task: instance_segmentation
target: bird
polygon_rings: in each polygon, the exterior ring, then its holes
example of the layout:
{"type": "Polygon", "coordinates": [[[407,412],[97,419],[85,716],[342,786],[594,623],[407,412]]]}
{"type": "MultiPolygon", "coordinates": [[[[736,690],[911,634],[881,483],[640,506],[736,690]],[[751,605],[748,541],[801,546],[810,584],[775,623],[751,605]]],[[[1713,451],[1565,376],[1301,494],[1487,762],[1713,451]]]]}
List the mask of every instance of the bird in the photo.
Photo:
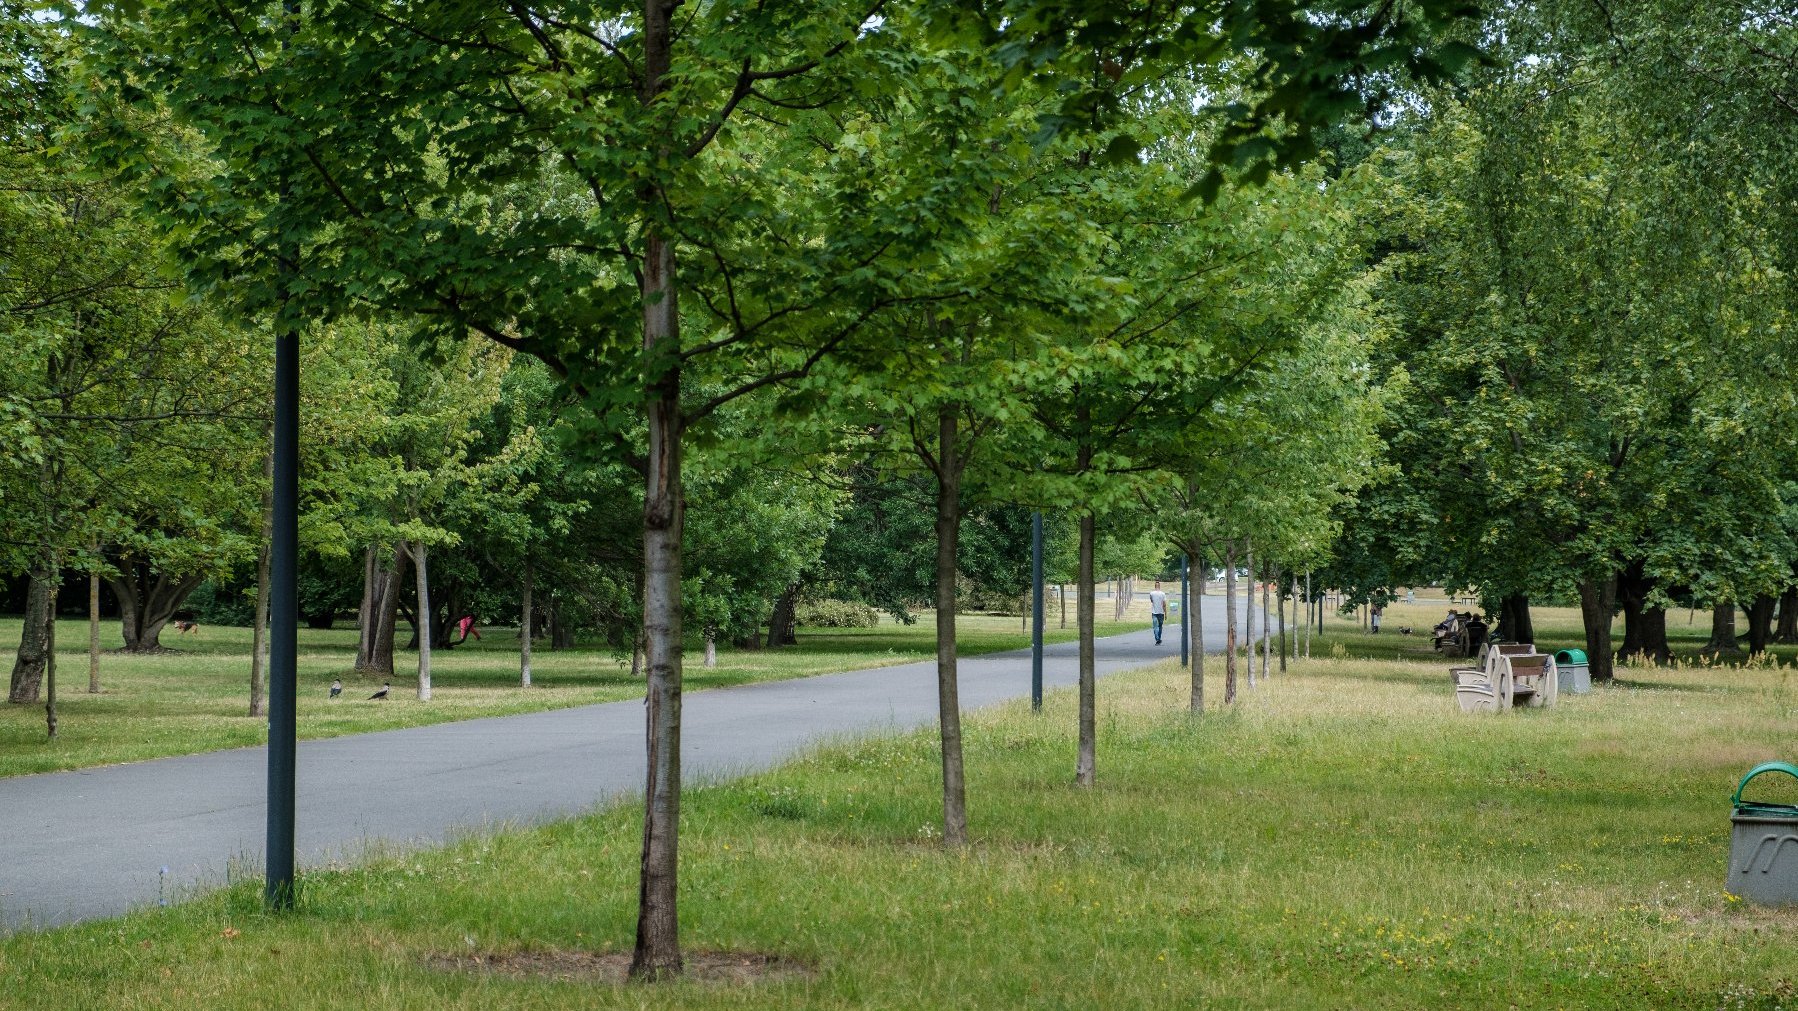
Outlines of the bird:
{"type": "Polygon", "coordinates": [[[390,682],[384,682],[383,687],[370,696],[368,700],[383,700],[387,698],[390,688],[390,682]]]}
{"type": "Polygon", "coordinates": [[[342,684],[341,679],[334,679],[329,690],[329,697],[333,699],[339,697],[342,691],[342,684]]]}

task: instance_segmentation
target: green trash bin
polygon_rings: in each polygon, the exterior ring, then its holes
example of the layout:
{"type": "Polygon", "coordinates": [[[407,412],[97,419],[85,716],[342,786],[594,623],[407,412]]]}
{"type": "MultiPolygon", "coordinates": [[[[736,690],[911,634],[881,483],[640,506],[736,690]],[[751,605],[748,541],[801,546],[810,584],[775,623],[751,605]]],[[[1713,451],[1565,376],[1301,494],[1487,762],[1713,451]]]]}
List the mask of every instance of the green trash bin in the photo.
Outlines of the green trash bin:
{"type": "Polygon", "coordinates": [[[1556,652],[1555,657],[1559,692],[1564,693],[1581,694],[1590,693],[1591,685],[1588,657],[1585,651],[1580,649],[1567,649],[1556,652]]]}
{"type": "Polygon", "coordinates": [[[1753,768],[1741,781],[1732,798],[1732,830],[1727,889],[1730,893],[1757,903],[1772,905],[1798,904],[1798,805],[1761,803],[1744,801],[1742,795],[1749,782],[1764,773],[1781,771],[1798,779],[1798,766],[1783,762],[1768,762],[1753,768]]]}

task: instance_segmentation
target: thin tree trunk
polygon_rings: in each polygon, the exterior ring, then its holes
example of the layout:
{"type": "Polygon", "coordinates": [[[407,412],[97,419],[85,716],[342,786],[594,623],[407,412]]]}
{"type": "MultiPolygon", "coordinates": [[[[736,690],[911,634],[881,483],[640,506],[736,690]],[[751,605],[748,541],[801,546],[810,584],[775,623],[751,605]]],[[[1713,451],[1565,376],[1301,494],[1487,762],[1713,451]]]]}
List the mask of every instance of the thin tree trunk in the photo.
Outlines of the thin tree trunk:
{"type": "Polygon", "coordinates": [[[1235,542],[1228,541],[1224,550],[1225,572],[1225,670],[1224,703],[1229,706],[1235,701],[1237,680],[1237,603],[1235,542]]]}
{"type": "Polygon", "coordinates": [[[431,672],[433,628],[428,581],[428,546],[422,542],[413,542],[412,548],[415,566],[418,623],[418,669],[417,700],[428,701],[432,698],[431,672]]]}
{"type": "Polygon", "coordinates": [[[49,636],[49,624],[52,619],[54,593],[49,570],[40,564],[30,575],[24,624],[11,675],[8,699],[9,703],[25,705],[37,703],[40,699],[42,682],[47,662],[47,644],[49,636]]]}
{"type": "Polygon", "coordinates": [[[936,637],[944,843],[949,846],[964,846],[968,841],[962,735],[960,722],[956,627],[956,583],[959,537],[961,461],[958,452],[958,417],[953,407],[942,407],[938,416],[936,552],[936,637]]]}
{"type": "Polygon", "coordinates": [[[1245,623],[1244,636],[1247,645],[1246,668],[1248,684],[1252,689],[1258,682],[1255,660],[1256,648],[1256,629],[1254,607],[1257,576],[1251,542],[1245,541],[1245,556],[1244,565],[1247,581],[1244,619],[1245,623]]]}
{"type": "Polygon", "coordinates": [[[533,568],[528,557],[524,560],[521,600],[521,624],[520,645],[521,687],[530,687],[532,683],[531,657],[533,620],[533,568]]]}
{"type": "MultiPolygon", "coordinates": [[[[681,590],[683,525],[682,450],[684,420],[682,416],[678,277],[674,242],[657,223],[645,228],[640,266],[645,357],[658,371],[650,377],[647,406],[647,460],[644,505],[643,631],[647,660],[645,813],[641,857],[639,912],[630,977],[649,980],[678,975],[682,972],[678,912],[678,836],[681,783],[680,753],[683,620],[681,590]]],[[[672,15],[679,0],[645,0],[639,102],[646,108],[657,102],[669,85],[673,40],[672,15]]],[[[661,194],[647,181],[638,194],[644,206],[662,204],[661,194]]]]}
{"type": "Polygon", "coordinates": [[[1283,674],[1287,672],[1288,654],[1288,647],[1286,613],[1287,594],[1283,585],[1276,599],[1278,607],[1279,670],[1283,674]]]}
{"type": "Polygon", "coordinates": [[[1065,584],[1058,583],[1057,588],[1059,615],[1059,627],[1063,629],[1067,628],[1066,589],[1065,584]]]}
{"type": "MultiPolygon", "coordinates": [[[[1078,753],[1076,773],[1076,784],[1087,788],[1094,784],[1096,771],[1096,685],[1094,658],[1094,623],[1095,595],[1092,588],[1095,539],[1095,522],[1090,512],[1083,512],[1079,520],[1078,599],[1077,603],[1079,635],[1078,684],[1078,753]]],[[[1080,450],[1083,470],[1090,452],[1084,445],[1080,450]]]]}
{"type": "Polygon", "coordinates": [[[273,536],[273,495],[274,465],[272,451],[265,456],[265,483],[262,496],[261,523],[261,540],[258,553],[257,588],[252,626],[252,655],[250,659],[250,683],[249,716],[262,715],[264,699],[264,670],[270,586],[271,547],[273,536]]]}
{"type": "Polygon", "coordinates": [[[1313,611],[1317,605],[1312,598],[1311,573],[1307,570],[1305,576],[1305,591],[1306,609],[1304,643],[1304,655],[1308,660],[1311,656],[1311,650],[1313,615],[1313,611]]]}
{"type": "Polygon", "coordinates": [[[51,740],[57,739],[58,731],[58,718],[56,706],[56,660],[54,604],[46,631],[46,683],[45,702],[47,737],[51,740]]]}
{"type": "Polygon", "coordinates": [[[1610,681],[1613,675],[1613,654],[1611,644],[1611,626],[1617,578],[1613,575],[1602,579],[1587,578],[1578,583],[1590,673],[1593,681],[1610,681]]]}
{"type": "Polygon", "coordinates": [[[1271,675],[1271,659],[1272,645],[1271,622],[1268,617],[1271,604],[1271,581],[1277,577],[1277,569],[1271,569],[1264,573],[1261,585],[1261,599],[1262,607],[1261,672],[1264,680],[1271,675]]]}
{"type": "Polygon", "coordinates": [[[88,627],[88,651],[89,669],[88,690],[89,694],[98,694],[102,691],[100,677],[99,645],[100,635],[100,577],[96,571],[89,574],[88,627]]]}
{"type": "Polygon", "coordinates": [[[1192,661],[1190,707],[1195,714],[1204,712],[1204,671],[1203,603],[1207,579],[1207,572],[1201,552],[1193,551],[1190,556],[1197,561],[1194,567],[1197,576],[1196,585],[1197,592],[1193,595],[1190,616],[1190,652],[1192,661]]]}
{"type": "Polygon", "coordinates": [[[708,669],[717,668],[717,629],[708,628],[704,635],[704,667],[708,669]]]}

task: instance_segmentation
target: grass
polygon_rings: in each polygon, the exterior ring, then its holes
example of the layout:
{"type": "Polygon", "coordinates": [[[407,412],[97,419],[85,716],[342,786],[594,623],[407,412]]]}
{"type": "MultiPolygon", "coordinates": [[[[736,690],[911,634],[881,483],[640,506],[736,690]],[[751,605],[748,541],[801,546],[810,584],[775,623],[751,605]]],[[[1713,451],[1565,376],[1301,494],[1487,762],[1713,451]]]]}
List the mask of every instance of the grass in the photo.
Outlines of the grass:
{"type": "MultiPolygon", "coordinates": [[[[250,630],[206,625],[188,636],[167,629],[162,639],[174,652],[144,656],[102,652],[100,694],[87,694],[86,622],[67,619],[57,622],[59,738],[48,742],[42,706],[0,706],[0,776],[54,771],[262,744],[266,737],[265,719],[247,715],[250,630]]],[[[433,699],[417,702],[414,654],[400,653],[390,701],[365,702],[382,679],[351,675],[357,636],[354,629],[300,630],[298,733],[309,739],[642,697],[642,680],[631,676],[628,659],[605,647],[533,651],[533,687],[520,688],[516,630],[484,629],[485,638],[433,654],[433,699]],[[345,679],[344,698],[334,702],[327,698],[328,684],[338,675],[345,679]]],[[[776,650],[720,650],[717,668],[704,669],[697,644],[689,644],[683,687],[692,691],[924,660],[934,656],[935,621],[927,614],[911,627],[888,621],[869,629],[799,629],[799,645],[776,650]]],[[[966,614],[958,619],[958,645],[965,656],[1023,647],[1030,643],[1017,618],[966,614]]],[[[1146,626],[1146,602],[1139,601],[1140,619],[1098,623],[1100,636],[1146,626]]],[[[20,618],[0,619],[0,643],[16,643],[23,626],[20,618]]],[[[116,621],[102,624],[102,651],[122,646],[116,621]]],[[[1056,628],[1051,617],[1048,641],[1067,641],[1075,632],[1056,628]]]]}
{"type": "MultiPolygon", "coordinates": [[[[765,775],[690,793],[683,807],[683,938],[689,948],[781,954],[813,966],[813,978],[740,987],[688,983],[637,987],[454,973],[431,967],[433,955],[624,950],[631,944],[639,831],[634,808],[305,875],[300,911],[277,919],[260,913],[255,880],[167,909],[0,942],[0,1007],[43,1008],[979,1008],[1798,1008],[1798,911],[1750,908],[1723,892],[1729,794],[1747,766],[1792,752],[1798,693],[1793,668],[1633,670],[1631,682],[1542,709],[1476,718],[1455,712],[1442,662],[1318,658],[1247,692],[1233,710],[1186,716],[1186,674],[1170,663],[1101,682],[1098,788],[1073,788],[1074,696],[1055,692],[1040,717],[1017,705],[975,714],[966,722],[973,848],[949,853],[936,842],[939,801],[934,737],[923,733],[832,748],[765,775]]],[[[1791,801],[1798,792],[1787,783],[1765,792],[1791,801]]]]}

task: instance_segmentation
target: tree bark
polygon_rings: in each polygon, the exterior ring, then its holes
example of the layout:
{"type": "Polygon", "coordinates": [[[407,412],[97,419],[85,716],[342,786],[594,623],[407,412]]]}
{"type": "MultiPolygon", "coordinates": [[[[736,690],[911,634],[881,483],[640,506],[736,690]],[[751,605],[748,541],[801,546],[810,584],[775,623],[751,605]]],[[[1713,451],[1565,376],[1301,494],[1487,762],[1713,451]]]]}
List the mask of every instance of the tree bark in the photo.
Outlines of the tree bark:
{"type": "Polygon", "coordinates": [[[704,667],[708,669],[717,668],[717,629],[708,628],[704,635],[704,667]]]}
{"type": "Polygon", "coordinates": [[[1235,543],[1227,542],[1224,550],[1225,572],[1225,668],[1224,705],[1232,704],[1236,696],[1237,674],[1237,621],[1236,562],[1235,543]]]}
{"type": "Polygon", "coordinates": [[[428,546],[422,542],[413,542],[411,550],[415,565],[418,623],[418,661],[416,698],[420,701],[428,701],[432,698],[431,670],[433,633],[428,578],[428,546]]]}
{"type": "Polygon", "coordinates": [[[1059,627],[1063,629],[1067,628],[1067,616],[1065,584],[1057,583],[1057,589],[1059,616],[1059,627]]]}
{"type": "Polygon", "coordinates": [[[1772,640],[1774,611],[1778,599],[1768,594],[1758,594],[1747,608],[1749,625],[1749,653],[1758,654],[1765,652],[1772,640]]]}
{"type": "Polygon", "coordinates": [[[127,562],[120,565],[118,574],[105,577],[120,603],[123,636],[126,652],[155,652],[162,649],[159,639],[160,633],[186,598],[205,578],[199,573],[174,578],[155,572],[144,562],[127,562]]]}
{"type": "Polygon", "coordinates": [[[1261,672],[1264,680],[1271,675],[1271,656],[1272,646],[1271,623],[1268,617],[1271,604],[1271,582],[1277,578],[1277,569],[1270,568],[1263,576],[1261,587],[1261,601],[1262,605],[1261,672]]]}
{"type": "Polygon", "coordinates": [[[533,622],[532,596],[533,586],[533,570],[528,556],[524,562],[521,601],[520,663],[521,667],[521,687],[528,687],[532,685],[531,654],[533,622]]]}
{"type": "Polygon", "coordinates": [[[775,603],[770,616],[767,644],[770,648],[796,644],[796,607],[800,588],[798,583],[792,583],[787,586],[775,603]]]}
{"type": "MultiPolygon", "coordinates": [[[[1090,788],[1096,779],[1096,689],[1094,637],[1096,594],[1094,587],[1095,521],[1090,512],[1082,512],[1079,521],[1077,607],[1078,643],[1078,752],[1076,772],[1076,785],[1090,788]]],[[[1081,470],[1085,468],[1090,451],[1081,446],[1081,470]]]]}
{"type": "Polygon", "coordinates": [[[1256,640],[1254,607],[1255,589],[1258,575],[1256,571],[1251,542],[1245,541],[1244,552],[1245,556],[1244,565],[1247,581],[1244,619],[1245,623],[1244,636],[1247,645],[1246,668],[1248,684],[1252,689],[1258,682],[1256,668],[1256,640]]]}
{"type": "Polygon", "coordinates": [[[1714,656],[1739,656],[1743,653],[1737,637],[1736,624],[1736,603],[1716,603],[1712,609],[1712,631],[1710,639],[1702,649],[1701,653],[1714,656]]]}
{"type": "Polygon", "coordinates": [[[1513,594],[1502,598],[1500,604],[1500,624],[1507,639],[1513,642],[1534,643],[1533,623],[1527,595],[1513,594]]]}
{"type": "Polygon", "coordinates": [[[53,619],[54,573],[40,565],[30,575],[24,624],[11,675],[8,699],[9,703],[25,705],[37,703],[40,699],[42,681],[46,666],[50,624],[53,619]]]}
{"type": "Polygon", "coordinates": [[[392,567],[379,582],[380,595],[375,608],[375,624],[367,664],[358,666],[358,671],[389,677],[394,675],[394,653],[396,629],[399,618],[399,589],[409,562],[409,556],[402,544],[396,544],[393,550],[392,567]]]}
{"type": "Polygon", "coordinates": [[[1624,618],[1624,639],[1619,655],[1625,659],[1644,658],[1656,664],[1668,663],[1672,655],[1667,641],[1664,609],[1647,607],[1647,600],[1654,587],[1654,582],[1646,577],[1641,562],[1635,562],[1619,575],[1617,594],[1624,618]]]}
{"type": "MultiPolygon", "coordinates": [[[[683,416],[681,406],[679,291],[675,244],[662,223],[653,220],[643,229],[640,268],[644,359],[649,365],[644,510],[643,636],[647,660],[645,809],[640,865],[639,911],[630,977],[650,981],[682,973],[678,912],[678,835],[681,782],[680,753],[683,619],[681,589],[684,504],[682,481],[683,416]]],[[[674,34],[671,18],[679,0],[644,0],[639,102],[646,110],[656,104],[668,87],[674,34]]],[[[648,209],[665,203],[653,176],[638,191],[639,204],[648,209]]],[[[666,133],[659,138],[661,161],[673,162],[666,133]]]]}
{"type": "Polygon", "coordinates": [[[58,732],[58,723],[56,685],[56,658],[55,635],[54,592],[53,590],[50,620],[46,629],[46,655],[45,664],[46,700],[45,705],[47,736],[50,740],[56,739],[58,732]]]}
{"type": "Polygon", "coordinates": [[[956,635],[956,585],[960,518],[960,483],[962,464],[958,451],[958,417],[953,406],[944,406],[938,412],[937,472],[935,592],[937,671],[944,841],[947,846],[964,846],[968,841],[962,735],[959,707],[958,658],[956,635]]]}
{"type": "Polygon", "coordinates": [[[99,647],[100,631],[100,578],[97,571],[91,571],[89,575],[88,626],[88,653],[89,669],[88,690],[89,694],[98,694],[102,691],[100,677],[99,647]]]}
{"type": "Polygon", "coordinates": [[[1611,627],[1616,591],[1616,577],[1612,575],[1602,579],[1586,578],[1578,584],[1590,674],[1594,681],[1610,681],[1613,675],[1613,655],[1611,643],[1611,627]]]}
{"type": "Polygon", "coordinates": [[[1192,662],[1191,676],[1190,709],[1196,714],[1204,712],[1204,671],[1203,603],[1207,580],[1207,572],[1202,553],[1195,550],[1189,552],[1196,577],[1196,591],[1192,596],[1189,620],[1190,642],[1189,648],[1192,662]]]}
{"type": "Polygon", "coordinates": [[[358,612],[358,647],[355,668],[359,670],[366,669],[372,662],[373,643],[379,620],[376,611],[381,599],[380,585],[385,576],[378,567],[375,545],[370,545],[365,548],[363,595],[358,612]]]}
{"type": "Polygon", "coordinates": [[[1798,585],[1784,590],[1780,597],[1779,610],[1775,641],[1782,644],[1798,643],[1798,585]]]}
{"type": "Polygon", "coordinates": [[[261,540],[258,554],[257,585],[252,626],[252,655],[250,659],[250,683],[249,716],[258,716],[263,712],[264,690],[264,650],[266,641],[271,572],[271,548],[273,540],[273,496],[274,464],[272,451],[265,456],[265,481],[261,505],[261,540]]]}
{"type": "Polygon", "coordinates": [[[1288,651],[1286,612],[1286,603],[1287,595],[1283,585],[1276,599],[1278,620],[1279,660],[1279,669],[1282,674],[1287,673],[1288,651]]]}

